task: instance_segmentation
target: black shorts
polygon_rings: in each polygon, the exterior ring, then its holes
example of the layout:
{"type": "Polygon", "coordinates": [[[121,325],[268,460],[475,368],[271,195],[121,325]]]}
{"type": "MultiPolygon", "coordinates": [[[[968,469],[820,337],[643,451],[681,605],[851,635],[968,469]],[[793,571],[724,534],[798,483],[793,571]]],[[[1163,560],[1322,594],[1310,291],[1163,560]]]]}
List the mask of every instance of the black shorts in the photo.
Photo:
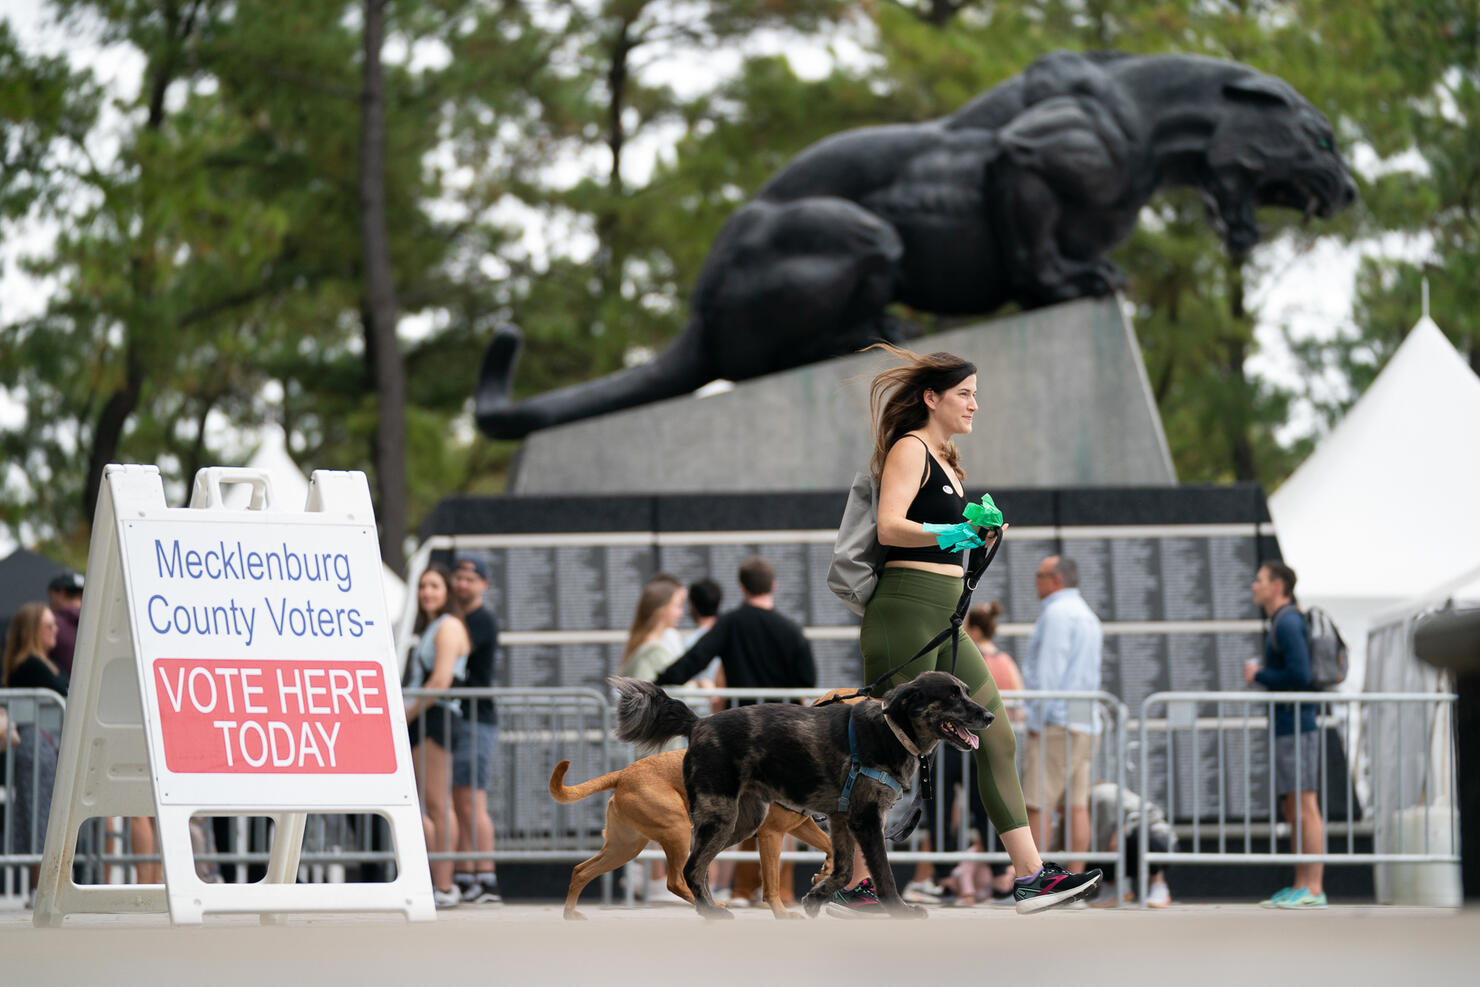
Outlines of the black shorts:
{"type": "Polygon", "coordinates": [[[439,705],[433,705],[425,710],[416,720],[408,721],[408,731],[411,747],[415,748],[426,738],[446,749],[451,750],[452,739],[449,713],[447,709],[439,705]]]}

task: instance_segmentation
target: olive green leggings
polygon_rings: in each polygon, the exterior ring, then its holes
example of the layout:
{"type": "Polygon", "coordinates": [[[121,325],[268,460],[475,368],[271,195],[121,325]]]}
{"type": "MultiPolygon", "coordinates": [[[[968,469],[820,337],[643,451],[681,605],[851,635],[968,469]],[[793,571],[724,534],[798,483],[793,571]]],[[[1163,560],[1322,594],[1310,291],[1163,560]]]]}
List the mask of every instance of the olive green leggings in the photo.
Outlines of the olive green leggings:
{"type": "MultiPolygon", "coordinates": [[[[860,641],[864,662],[865,681],[871,682],[913,654],[948,625],[962,590],[961,578],[906,568],[885,568],[863,618],[860,641]]],[[[987,730],[976,731],[981,741],[975,755],[979,794],[995,829],[1000,833],[1027,825],[1025,801],[1015,762],[1016,742],[1010,718],[1003,714],[1002,699],[979,650],[963,631],[958,631],[959,650],[954,674],[965,683],[970,697],[996,716],[987,730]]],[[[951,672],[951,643],[948,639],[935,650],[920,657],[894,675],[885,687],[897,686],[928,670],[951,672]]]]}

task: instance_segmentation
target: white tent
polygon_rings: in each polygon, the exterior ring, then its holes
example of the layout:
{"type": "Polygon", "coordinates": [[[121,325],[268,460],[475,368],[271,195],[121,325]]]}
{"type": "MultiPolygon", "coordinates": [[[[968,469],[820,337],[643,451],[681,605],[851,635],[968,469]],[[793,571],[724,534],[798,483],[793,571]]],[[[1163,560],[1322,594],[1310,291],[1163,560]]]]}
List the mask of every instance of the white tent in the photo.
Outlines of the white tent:
{"type": "MultiPolygon", "coordinates": [[[[262,441],[246,466],[267,472],[271,479],[273,496],[279,506],[294,510],[301,510],[308,500],[309,482],[287,451],[286,435],[280,426],[268,425],[262,431],[262,441]]],[[[407,590],[404,580],[389,567],[384,567],[383,578],[388,611],[393,624],[400,616],[405,605],[407,590]]],[[[233,485],[224,492],[223,501],[226,506],[235,509],[245,509],[250,499],[250,489],[243,485],[233,485]]]]}
{"type": "Polygon", "coordinates": [[[1269,499],[1269,508],[1285,560],[1298,573],[1297,595],[1303,604],[1324,606],[1333,616],[1352,650],[1352,672],[1347,689],[1362,687],[1367,635],[1372,620],[1471,571],[1480,555],[1480,380],[1435,324],[1425,314],[1358,402],[1300,467],[1269,499]]]}

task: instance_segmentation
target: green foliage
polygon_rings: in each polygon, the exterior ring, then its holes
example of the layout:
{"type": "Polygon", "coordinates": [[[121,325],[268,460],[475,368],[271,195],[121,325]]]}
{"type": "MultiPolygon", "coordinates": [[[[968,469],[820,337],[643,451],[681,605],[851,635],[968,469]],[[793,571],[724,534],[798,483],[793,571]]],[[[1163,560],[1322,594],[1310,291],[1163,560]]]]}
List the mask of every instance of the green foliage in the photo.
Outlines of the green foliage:
{"type": "MultiPolygon", "coordinates": [[[[530,341],[515,382],[521,396],[599,376],[671,341],[688,319],[688,296],[721,223],[797,151],[839,129],[941,116],[1055,48],[1190,52],[1239,59],[1286,78],[1332,117],[1343,148],[1385,158],[1417,149],[1423,165],[1361,176],[1362,203],[1338,219],[1303,229],[1286,213],[1261,216],[1269,235],[1300,251],[1330,236],[1357,244],[1404,234],[1430,251],[1420,262],[1370,259],[1361,266],[1353,326],[1335,340],[1297,343],[1310,377],[1349,385],[1321,410],[1334,415],[1367,383],[1415,319],[1420,277],[1431,279],[1433,317],[1480,367],[1476,208],[1480,88],[1476,6],[1468,2],[1249,0],[1213,4],[1184,0],[868,0],[583,0],[534,4],[512,0],[396,0],[388,7],[386,161],[389,236],[409,386],[407,467],[412,523],[447,492],[499,489],[513,445],[474,438],[467,414],[484,345],[499,321],[518,322],[530,341]],[[835,44],[828,69],[802,76],[778,46],[835,44]]],[[[166,0],[55,0],[57,13],[143,56],[137,96],[102,114],[102,94],[88,72],[27,54],[0,21],[0,226],[7,234],[42,216],[58,217],[57,242],[27,264],[50,292],[46,311],[24,320],[0,307],[0,380],[25,402],[23,425],[0,437],[6,463],[0,522],[71,547],[85,545],[88,481],[97,456],[159,463],[179,485],[201,464],[244,460],[251,427],[280,421],[301,464],[373,470],[376,403],[366,359],[358,192],[360,5],[350,0],[262,0],[249,6],[166,0]]],[[[1279,442],[1296,396],[1252,377],[1245,367],[1258,350],[1252,305],[1265,254],[1232,265],[1190,194],[1160,195],[1117,257],[1179,475],[1184,482],[1281,481],[1309,444],[1279,442]]],[[[946,321],[901,310],[926,333],[946,321]]]]}
{"type": "Polygon", "coordinates": [[[1343,413],[1373,379],[1421,314],[1421,281],[1430,280],[1430,314],[1478,373],[1480,366],[1480,133],[1480,7],[1463,0],[1443,0],[1419,5],[1379,0],[1364,5],[1365,22],[1327,12],[1362,45],[1361,52],[1371,70],[1347,79],[1360,124],[1355,132],[1381,156],[1406,155],[1402,166],[1364,184],[1363,236],[1406,237],[1410,248],[1397,258],[1367,255],[1359,267],[1352,324],[1332,340],[1304,340],[1296,349],[1310,378],[1346,382],[1333,398],[1325,393],[1311,395],[1329,422],[1343,413]]]}

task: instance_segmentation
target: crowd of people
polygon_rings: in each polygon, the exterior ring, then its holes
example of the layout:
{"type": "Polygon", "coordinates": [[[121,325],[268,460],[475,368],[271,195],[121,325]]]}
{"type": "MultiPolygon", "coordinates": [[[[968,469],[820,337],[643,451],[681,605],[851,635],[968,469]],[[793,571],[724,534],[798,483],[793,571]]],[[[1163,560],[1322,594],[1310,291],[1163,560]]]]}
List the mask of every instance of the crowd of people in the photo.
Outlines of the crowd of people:
{"type": "MultiPolygon", "coordinates": [[[[943,872],[922,863],[904,889],[906,900],[970,905],[991,900],[1027,912],[1086,901],[1102,877],[1081,855],[1114,849],[1121,819],[1151,818],[1151,850],[1166,851],[1175,839],[1160,809],[1136,793],[1090,778],[1100,726],[1097,703],[1089,699],[1034,699],[1007,707],[999,690],[1094,693],[1100,689],[1103,629],[1079,589],[1079,568],[1067,554],[1047,555],[1034,573],[1040,611],[1019,662],[996,645],[1001,602],[973,607],[958,636],[896,668],[950,623],[962,588],[962,549],[985,546],[1001,532],[961,522],[967,499],[954,437],[971,433],[976,407],[976,367],[950,353],[925,356],[886,346],[900,363],[876,377],[872,392],[876,434],[877,536],[886,556],[859,632],[865,682],[891,671],[893,685],[932,669],[954,672],[974,700],[995,715],[969,758],[946,756],[939,804],[949,834],[969,830],[971,849],[1005,851],[1009,865],[965,863],[943,872]],[[1039,849],[1055,847],[1067,856],[1064,865],[1043,859],[1039,849]]],[[[437,907],[501,903],[488,796],[498,761],[498,708],[487,695],[444,695],[446,689],[483,689],[497,683],[498,623],[487,601],[491,571],[484,556],[463,554],[450,567],[434,562],[417,576],[414,639],[405,667],[407,721],[437,907]]],[[[776,572],[757,554],[737,569],[741,605],[721,612],[724,590],[710,577],[685,585],[669,573],[654,573],[641,588],[615,674],[657,683],[743,690],[817,687],[817,666],[802,627],[775,609],[776,572]]],[[[83,587],[82,576],[66,571],[49,585],[49,602],[23,605],[8,623],[0,685],[10,689],[45,689],[65,697],[73,664],[83,587]]],[[[1246,682],[1280,692],[1311,688],[1304,622],[1294,602],[1295,573],[1273,560],[1260,565],[1250,595],[1270,620],[1262,658],[1248,662],[1246,682]]],[[[9,854],[37,853],[47,823],[59,738],[37,723],[8,719],[0,728],[0,746],[13,766],[9,854]]],[[[1325,843],[1314,782],[1318,777],[1315,704],[1303,704],[1298,717],[1288,705],[1276,705],[1274,767],[1277,790],[1300,852],[1317,852],[1325,843]]],[[[1321,864],[1300,864],[1291,883],[1263,902],[1270,907],[1317,908],[1325,906],[1321,864]]],[[[859,860],[854,885],[837,893],[828,909],[852,917],[882,907],[859,860]]],[[[718,865],[711,882],[735,903],[759,900],[758,872],[718,865]]],[[[139,818],[128,827],[136,856],[153,852],[152,819],[139,818]]],[[[1147,904],[1164,905],[1171,899],[1164,873],[1158,870],[1147,904]]],[[[137,865],[140,884],[159,881],[158,863],[137,865]]],[[[703,704],[717,712],[732,701],[717,696],[703,704]]],[[[935,819],[929,816],[923,849],[930,850],[935,819]]],[[[793,885],[789,865],[783,875],[784,895],[793,885]]],[[[1102,888],[1095,903],[1117,903],[1102,888]]],[[[1127,860],[1146,848],[1127,846],[1127,860]]]]}

